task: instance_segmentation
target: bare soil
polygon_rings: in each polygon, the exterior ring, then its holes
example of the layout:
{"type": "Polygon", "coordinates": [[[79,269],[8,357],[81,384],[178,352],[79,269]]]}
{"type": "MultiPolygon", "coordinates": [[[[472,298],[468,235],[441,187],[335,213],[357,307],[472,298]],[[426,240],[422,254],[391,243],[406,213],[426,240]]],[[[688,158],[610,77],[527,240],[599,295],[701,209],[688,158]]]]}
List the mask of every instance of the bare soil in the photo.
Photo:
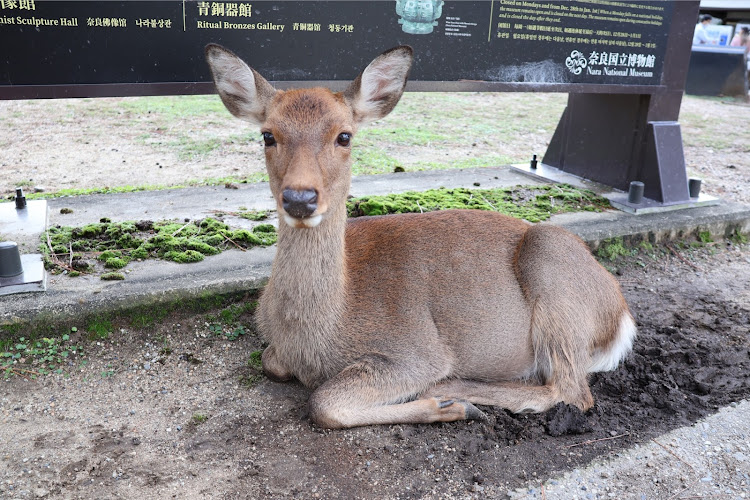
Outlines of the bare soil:
{"type": "MultiPolygon", "coordinates": [[[[90,341],[83,332],[74,340],[84,347],[86,363],[72,358],[62,374],[31,378],[13,376],[0,382],[0,498],[502,498],[508,490],[544,480],[692,422],[726,404],[750,397],[750,247],[722,241],[687,249],[661,247],[608,265],[617,274],[640,329],[634,351],[617,371],[591,376],[595,407],[585,414],[563,404],[541,415],[517,415],[483,406],[489,421],[426,425],[379,426],[339,431],[320,430],[307,418],[308,391],[295,383],[279,384],[264,379],[248,359],[263,343],[252,331],[252,316],[241,318],[249,333],[232,342],[212,334],[206,315],[179,311],[149,327],[135,327],[126,319],[114,324],[106,340],[90,341]]],[[[116,99],[0,102],[1,193],[4,198],[20,183],[29,191],[144,184],[175,185],[186,181],[261,172],[261,150],[238,139],[226,140],[244,126],[228,117],[186,115],[178,121],[153,113],[138,113],[116,99]],[[175,138],[205,138],[208,132],[223,139],[219,147],[198,155],[186,155],[184,146],[169,146],[175,138]]],[[[689,173],[703,177],[705,193],[750,204],[750,128],[731,125],[749,109],[743,102],[685,97],[681,120],[689,173]]],[[[414,149],[395,142],[390,148],[410,157],[431,160],[447,154],[525,158],[529,152],[543,151],[564,104],[564,96],[544,94],[523,101],[524,109],[513,108],[520,95],[464,95],[476,110],[510,121],[539,116],[539,127],[501,137],[482,135],[482,129],[455,129],[456,143],[429,143],[414,149]]],[[[669,498],[673,494],[655,483],[654,498],[669,498]]],[[[430,97],[409,96],[418,104],[430,97]]]]}
{"type": "MultiPolygon", "coordinates": [[[[645,441],[711,413],[719,407],[750,396],[750,248],[723,242],[682,250],[663,247],[612,263],[640,328],[634,352],[616,371],[591,376],[591,384],[596,403],[586,414],[562,404],[544,414],[520,415],[482,406],[490,420],[444,424],[379,426],[339,431],[322,430],[311,423],[305,410],[308,391],[295,383],[281,384],[264,379],[248,361],[250,353],[263,345],[252,332],[232,342],[212,335],[205,315],[177,312],[151,327],[135,328],[124,319],[105,340],[89,343],[83,335],[76,341],[85,346],[86,365],[71,360],[64,374],[31,379],[15,376],[0,383],[0,497],[14,498],[502,498],[508,490],[538,482],[645,441]]],[[[672,493],[654,485],[654,498],[668,498],[672,493]]],[[[252,317],[240,320],[252,331],[252,317]]]]}
{"type": "MultiPolygon", "coordinates": [[[[185,185],[228,178],[243,179],[264,173],[262,149],[258,130],[236,119],[222,108],[218,96],[179,96],[155,98],[120,98],[0,101],[0,198],[11,197],[19,185],[28,193],[40,188],[48,193],[71,189],[185,185]]],[[[422,167],[420,163],[429,162],[446,168],[466,159],[487,159],[492,167],[504,163],[528,161],[532,154],[543,155],[566,103],[566,94],[462,93],[407,93],[391,115],[364,130],[382,133],[355,138],[355,147],[396,158],[407,171],[422,167]],[[420,134],[427,134],[428,140],[409,139],[420,134]]],[[[750,203],[750,191],[745,188],[750,182],[750,130],[742,121],[750,105],[740,100],[684,96],[680,119],[685,147],[685,159],[689,174],[703,179],[703,192],[743,203],[750,203]]]]}

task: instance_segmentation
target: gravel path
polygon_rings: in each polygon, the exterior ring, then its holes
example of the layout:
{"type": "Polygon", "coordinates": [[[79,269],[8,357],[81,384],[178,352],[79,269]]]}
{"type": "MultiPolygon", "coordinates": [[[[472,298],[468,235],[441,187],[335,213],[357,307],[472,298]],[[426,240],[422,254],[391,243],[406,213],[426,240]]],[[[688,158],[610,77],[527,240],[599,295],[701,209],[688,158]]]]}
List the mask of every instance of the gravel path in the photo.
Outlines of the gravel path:
{"type": "Polygon", "coordinates": [[[713,498],[744,499],[750,497],[750,400],[729,406],[689,427],[680,428],[648,443],[617,454],[616,458],[603,462],[595,462],[585,468],[572,471],[559,478],[547,480],[542,487],[520,488],[508,493],[511,499],[542,498],[551,499],[645,499],[713,498]]]}

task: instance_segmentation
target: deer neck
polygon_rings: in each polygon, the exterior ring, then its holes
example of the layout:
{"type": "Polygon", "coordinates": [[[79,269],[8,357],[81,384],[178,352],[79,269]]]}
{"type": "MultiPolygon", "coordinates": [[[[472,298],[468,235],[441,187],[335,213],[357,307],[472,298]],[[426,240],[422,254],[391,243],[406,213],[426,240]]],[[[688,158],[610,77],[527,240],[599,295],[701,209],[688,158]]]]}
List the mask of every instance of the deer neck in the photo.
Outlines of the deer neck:
{"type": "Polygon", "coordinates": [[[265,299],[272,303],[269,320],[274,324],[267,327],[269,340],[284,352],[283,357],[292,360],[297,377],[306,385],[315,386],[339,371],[345,352],[350,349],[341,343],[342,322],[346,308],[347,279],[344,242],[346,222],[345,206],[325,216],[318,227],[299,229],[290,227],[280,220],[276,255],[266,293],[270,295],[265,299]]]}
{"type": "Polygon", "coordinates": [[[285,288],[296,290],[300,298],[309,301],[311,292],[320,289],[326,296],[338,292],[344,292],[346,270],[345,253],[345,238],[346,218],[345,207],[331,209],[318,226],[314,228],[292,228],[283,221],[279,221],[279,226],[276,258],[273,265],[272,278],[284,276],[285,288]],[[296,282],[298,286],[291,285],[296,282]]]}

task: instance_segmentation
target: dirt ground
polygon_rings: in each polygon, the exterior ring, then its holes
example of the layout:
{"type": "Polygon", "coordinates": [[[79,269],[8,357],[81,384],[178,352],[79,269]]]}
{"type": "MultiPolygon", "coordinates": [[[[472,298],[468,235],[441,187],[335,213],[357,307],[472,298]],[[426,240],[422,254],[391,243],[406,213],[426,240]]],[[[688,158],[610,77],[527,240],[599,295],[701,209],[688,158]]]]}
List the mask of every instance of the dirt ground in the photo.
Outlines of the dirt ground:
{"type": "MultiPolygon", "coordinates": [[[[637,321],[639,333],[634,352],[619,369],[590,378],[596,406],[585,414],[564,404],[540,415],[517,415],[485,406],[489,421],[425,425],[395,425],[331,431],[316,428],[305,414],[308,391],[295,383],[281,384],[264,379],[248,361],[249,354],[263,345],[253,333],[230,342],[212,335],[205,315],[176,313],[146,329],[117,324],[108,339],[90,343],[80,337],[87,363],[71,360],[63,375],[52,375],[33,380],[15,376],[0,382],[0,498],[502,498],[509,489],[536,484],[600,457],[606,457],[714,412],[718,407],[750,397],[750,247],[720,242],[685,250],[660,248],[612,263],[637,321]]],[[[654,485],[654,498],[667,498],[672,494],[654,485]]],[[[251,333],[252,317],[240,319],[251,333]]]]}
{"type": "MultiPolygon", "coordinates": [[[[222,108],[218,96],[199,97],[67,99],[53,100],[0,101],[0,197],[11,197],[19,185],[27,192],[129,186],[171,186],[214,179],[251,177],[264,171],[262,148],[257,130],[231,116],[222,108]]],[[[533,153],[543,155],[567,100],[566,94],[463,93],[450,95],[439,93],[407,93],[391,115],[363,130],[380,132],[360,145],[355,137],[355,149],[372,143],[380,153],[394,156],[408,170],[421,161],[445,164],[468,158],[491,159],[492,165],[527,161],[533,153]]],[[[680,117],[688,175],[702,177],[704,193],[750,204],[750,190],[743,187],[750,183],[750,128],[736,125],[747,115],[750,104],[740,100],[684,96],[680,117]]]]}
{"type": "MultiPolygon", "coordinates": [[[[562,405],[542,415],[517,415],[483,406],[489,421],[442,424],[381,426],[339,431],[320,430],[307,418],[308,391],[296,384],[280,384],[265,380],[247,359],[263,345],[251,332],[232,342],[215,335],[205,314],[176,313],[149,327],[116,324],[106,339],[90,342],[81,334],[71,340],[84,346],[84,359],[71,359],[63,374],[30,379],[14,376],[0,382],[0,498],[503,498],[508,490],[542,481],[600,457],[607,457],[750,396],[750,246],[719,241],[690,249],[660,247],[612,264],[639,326],[634,352],[619,369],[590,378],[596,406],[586,414],[562,405]]],[[[152,147],[152,137],[171,133],[148,115],[137,115],[90,100],[40,102],[36,101],[0,102],[0,117],[7,119],[0,135],[3,198],[22,180],[28,192],[36,185],[47,190],[139,184],[177,185],[186,179],[243,175],[262,167],[260,154],[230,143],[204,156],[186,160],[170,149],[152,147]]],[[[683,103],[685,154],[690,173],[704,177],[704,191],[734,201],[750,203],[750,166],[746,136],[722,129],[748,110],[746,103],[690,98],[683,103]]],[[[196,115],[185,125],[200,134],[207,125],[225,134],[236,133],[236,122],[203,123],[196,115]]],[[[557,119],[520,140],[542,151],[557,119]]],[[[473,148],[513,156],[520,146],[494,146],[491,138],[473,148]]],[[[495,95],[474,98],[478,107],[502,107],[507,96],[495,95]]],[[[560,95],[540,99],[538,115],[549,105],[562,106],[560,95]]],[[[654,484],[654,498],[669,498],[673,494],[654,484]]],[[[252,333],[252,317],[240,319],[252,333]]],[[[424,154],[433,154],[436,146],[427,144],[424,154]]]]}

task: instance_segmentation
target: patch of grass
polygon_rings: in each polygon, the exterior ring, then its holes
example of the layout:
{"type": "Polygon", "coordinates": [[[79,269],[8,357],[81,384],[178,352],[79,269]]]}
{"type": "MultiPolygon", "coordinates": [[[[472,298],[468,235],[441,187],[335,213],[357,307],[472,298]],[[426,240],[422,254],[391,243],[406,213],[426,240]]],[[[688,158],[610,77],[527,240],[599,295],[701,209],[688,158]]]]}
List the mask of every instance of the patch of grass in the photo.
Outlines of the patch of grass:
{"type": "Polygon", "coordinates": [[[177,150],[179,159],[186,161],[191,161],[203,157],[217,149],[221,148],[225,142],[220,138],[214,138],[199,140],[187,137],[183,137],[178,140],[169,142],[164,144],[168,148],[177,150]]]}
{"type": "Polygon", "coordinates": [[[164,307],[146,306],[133,311],[128,315],[130,320],[130,325],[135,328],[141,329],[150,327],[166,318],[170,313],[173,308],[169,306],[164,307]]]}
{"type": "Polygon", "coordinates": [[[88,339],[92,341],[108,339],[114,329],[113,324],[109,319],[103,318],[93,318],[86,327],[88,334],[88,339]]]}
{"type": "Polygon", "coordinates": [[[517,186],[510,188],[486,189],[469,189],[465,188],[432,190],[388,195],[363,197],[349,200],[347,208],[350,217],[404,213],[417,213],[455,208],[489,210],[498,212],[533,222],[537,222],[548,219],[552,214],[570,211],[599,211],[609,208],[608,201],[587,190],[582,190],[564,185],[552,186],[517,186]]]}
{"type": "Polygon", "coordinates": [[[513,163],[513,158],[502,156],[474,157],[456,160],[446,156],[446,162],[440,162],[433,161],[427,162],[417,162],[409,169],[418,171],[425,170],[465,169],[498,166],[513,163]]]}
{"type": "Polygon", "coordinates": [[[66,333],[59,338],[42,337],[35,340],[25,337],[21,337],[15,342],[4,341],[0,350],[0,369],[3,373],[5,378],[15,375],[34,378],[52,373],[63,373],[63,367],[84,356],[82,348],[71,341],[70,335],[66,333]]]}
{"type": "Polygon", "coordinates": [[[250,388],[256,385],[265,378],[262,369],[262,364],[261,360],[262,356],[262,350],[257,350],[252,352],[247,363],[249,373],[240,377],[240,382],[244,387],[250,388]]]}
{"type": "Polygon", "coordinates": [[[433,130],[420,127],[386,127],[382,128],[363,129],[357,136],[357,141],[368,143],[380,142],[385,140],[391,143],[407,145],[424,146],[437,142],[447,141],[452,138],[449,135],[438,133],[433,130]]]}
{"type": "Polygon", "coordinates": [[[124,99],[118,105],[127,111],[139,114],[158,113],[169,119],[177,119],[187,116],[201,116],[220,115],[229,119],[230,115],[219,98],[215,96],[150,96],[137,98],[124,99]]]}
{"type": "Polygon", "coordinates": [[[748,236],[744,234],[737,228],[735,228],[731,235],[729,239],[735,244],[747,244],[748,242],[748,236]]]}
{"type": "Polygon", "coordinates": [[[243,316],[248,316],[253,313],[257,306],[257,301],[247,301],[233,304],[232,304],[220,310],[215,314],[211,314],[206,317],[206,322],[209,323],[208,330],[213,336],[222,337],[228,340],[233,341],[249,333],[252,333],[252,329],[247,328],[241,321],[243,316]]]}
{"type": "Polygon", "coordinates": [[[711,236],[711,233],[708,231],[699,231],[698,233],[698,237],[699,241],[703,244],[711,243],[714,241],[711,236]]]}
{"type": "Polygon", "coordinates": [[[617,237],[606,240],[602,242],[596,252],[596,254],[599,258],[611,261],[615,261],[618,257],[625,256],[631,256],[634,254],[634,250],[625,245],[622,237],[617,237]]]}
{"type": "Polygon", "coordinates": [[[207,421],[208,417],[207,415],[200,413],[194,413],[191,418],[191,423],[196,426],[204,423],[207,421]]]}
{"type": "MultiPolygon", "coordinates": [[[[199,179],[192,179],[186,180],[183,184],[166,186],[162,185],[150,185],[130,186],[130,185],[111,187],[89,188],[74,188],[62,189],[52,192],[31,193],[25,194],[26,198],[30,200],[37,199],[51,199],[63,197],[83,196],[99,194],[132,193],[132,192],[166,190],[171,189],[181,189],[189,187],[204,186],[210,186],[232,184],[244,184],[262,182],[268,182],[268,175],[263,172],[259,172],[243,177],[237,177],[233,176],[199,179]]],[[[10,195],[7,199],[12,201],[14,195],[10,195]]]]}
{"type": "Polygon", "coordinates": [[[258,369],[262,369],[262,350],[256,350],[251,353],[248,363],[251,367],[258,369]]]}
{"type": "Polygon", "coordinates": [[[352,171],[352,175],[366,175],[388,173],[392,173],[396,167],[403,166],[400,161],[390,156],[378,147],[365,148],[361,147],[352,151],[353,162],[352,171]]]}
{"type": "Polygon", "coordinates": [[[147,191],[163,189],[174,189],[186,186],[172,186],[168,187],[152,185],[132,186],[126,185],[126,186],[91,188],[78,188],[62,189],[54,192],[32,193],[26,195],[27,199],[47,199],[72,196],[76,196],[100,194],[128,193],[142,191],[147,191]]]}
{"type": "Polygon", "coordinates": [[[109,378],[115,375],[115,371],[113,368],[111,363],[106,364],[106,369],[101,372],[101,377],[104,378],[109,378]]]}
{"type": "Polygon", "coordinates": [[[256,386],[260,382],[265,378],[262,374],[253,374],[251,375],[243,375],[239,380],[240,384],[248,389],[256,386]]]}

